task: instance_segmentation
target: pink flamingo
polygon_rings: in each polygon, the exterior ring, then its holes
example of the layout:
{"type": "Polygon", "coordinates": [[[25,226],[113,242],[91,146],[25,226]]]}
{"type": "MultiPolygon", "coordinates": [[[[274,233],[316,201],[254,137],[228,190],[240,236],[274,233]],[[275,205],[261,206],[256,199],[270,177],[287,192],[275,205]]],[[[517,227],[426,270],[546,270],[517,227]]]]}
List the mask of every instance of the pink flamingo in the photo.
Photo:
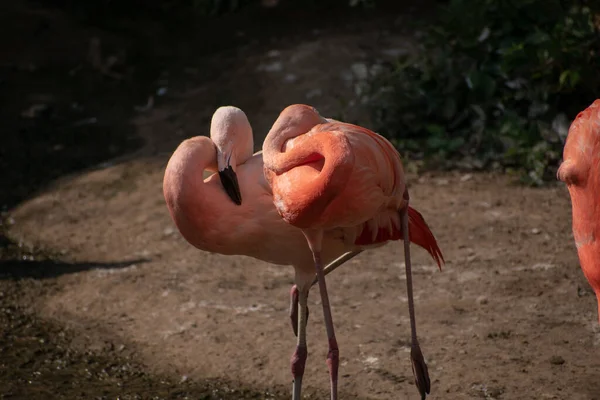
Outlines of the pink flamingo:
{"type": "Polygon", "coordinates": [[[411,240],[428,250],[441,268],[442,255],[432,234],[420,214],[408,206],[409,198],[399,154],[385,138],[365,128],[324,118],[312,107],[304,105],[292,105],[283,110],[265,139],[263,150],[265,175],[272,189],[274,204],[284,220],[303,231],[313,256],[314,267],[296,270],[296,282],[299,292],[300,316],[297,348],[293,359],[294,385],[294,399],[300,398],[302,373],[307,355],[305,333],[306,300],[316,270],[329,344],[327,360],[330,376],[331,400],[337,399],[339,352],[332,319],[324,274],[322,253],[328,249],[323,240],[325,233],[337,230],[343,232],[343,240],[360,248],[380,246],[390,240],[404,239],[404,245],[408,300],[411,325],[411,359],[416,385],[423,400],[430,391],[430,381],[427,368],[417,338],[413,302],[410,255],[409,250],[411,240]]]}
{"type": "Polygon", "coordinates": [[[580,264],[586,278],[597,295],[599,319],[600,321],[600,244],[598,240],[600,236],[600,209],[598,205],[600,193],[600,98],[586,109],[578,114],[570,127],[564,148],[563,161],[557,173],[557,178],[566,183],[570,194],[572,205],[572,228],[580,264]]]}
{"type": "MultiPolygon", "coordinates": [[[[211,122],[210,137],[198,136],[183,141],[171,156],[166,168],[163,183],[163,192],[170,215],[183,237],[191,244],[201,250],[227,255],[245,255],[275,264],[300,266],[307,264],[312,265],[312,257],[301,231],[283,221],[274,207],[270,188],[264,177],[263,170],[262,152],[253,153],[253,142],[252,129],[244,112],[238,108],[229,106],[216,109],[211,122]],[[204,171],[218,172],[204,179],[204,171]]],[[[330,235],[325,236],[331,249],[323,257],[330,261],[349,251],[343,243],[330,235]]]]}
{"type": "MultiPolygon", "coordinates": [[[[244,255],[275,264],[293,266],[296,273],[295,284],[291,291],[290,317],[295,334],[301,338],[306,336],[296,334],[298,325],[304,331],[308,314],[305,297],[299,295],[298,286],[307,293],[306,282],[311,286],[316,282],[312,255],[301,230],[285,222],[279,215],[274,205],[271,189],[264,176],[262,152],[253,153],[253,142],[252,129],[244,111],[230,106],[217,109],[211,121],[210,138],[201,136],[185,140],[180,144],[171,157],[166,168],[163,183],[164,196],[171,216],[183,237],[197,249],[227,255],[244,255]],[[298,318],[298,302],[302,304],[302,319],[298,318]],[[218,172],[204,179],[204,171],[218,172]]],[[[345,230],[333,230],[324,233],[323,240],[325,248],[321,254],[322,261],[331,262],[325,269],[325,275],[356,255],[368,246],[370,235],[364,233],[351,240],[352,235],[345,230]]],[[[441,256],[435,240],[420,214],[413,209],[409,209],[411,231],[410,240],[426,249],[439,264],[441,256]]],[[[304,364],[296,361],[297,351],[292,360],[292,372],[294,376],[294,399],[298,399],[304,364]]]]}

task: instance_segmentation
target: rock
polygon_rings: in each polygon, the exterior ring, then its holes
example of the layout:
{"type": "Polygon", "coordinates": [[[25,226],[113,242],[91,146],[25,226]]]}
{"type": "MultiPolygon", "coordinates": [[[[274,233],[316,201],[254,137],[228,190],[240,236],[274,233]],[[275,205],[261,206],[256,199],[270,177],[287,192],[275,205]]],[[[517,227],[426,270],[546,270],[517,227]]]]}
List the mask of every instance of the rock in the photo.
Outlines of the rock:
{"type": "Polygon", "coordinates": [[[351,69],[355,77],[359,80],[366,80],[368,76],[368,70],[367,66],[363,63],[356,63],[352,64],[351,69]]]}
{"type": "Polygon", "coordinates": [[[21,115],[24,118],[34,119],[39,117],[43,115],[43,114],[47,114],[50,108],[47,104],[34,104],[27,109],[22,112],[21,115]]]}
{"type": "Polygon", "coordinates": [[[353,75],[351,71],[343,70],[340,74],[341,79],[345,81],[346,83],[350,83],[353,79],[353,75]]]}
{"type": "Polygon", "coordinates": [[[306,98],[309,99],[316,97],[320,97],[322,95],[322,91],[320,88],[316,88],[311,90],[306,94],[306,98]]]}
{"type": "Polygon", "coordinates": [[[479,296],[476,300],[477,304],[482,305],[488,304],[488,298],[485,296],[479,296]]]}
{"type": "Polygon", "coordinates": [[[551,364],[556,365],[561,365],[565,363],[565,360],[560,356],[552,356],[549,361],[550,361],[551,364]]]}
{"type": "Polygon", "coordinates": [[[283,66],[282,62],[278,61],[277,61],[267,64],[260,64],[257,68],[257,70],[261,71],[270,72],[279,72],[283,70],[283,66]]]}
{"type": "Polygon", "coordinates": [[[461,182],[465,182],[471,180],[473,176],[472,174],[467,174],[463,175],[460,179],[461,182]]]}
{"type": "Polygon", "coordinates": [[[297,76],[296,75],[292,73],[289,73],[284,76],[284,81],[288,83],[293,83],[297,80],[297,76]]]}
{"type": "Polygon", "coordinates": [[[408,53],[408,50],[403,48],[389,48],[391,49],[386,49],[382,51],[383,54],[387,56],[395,58],[408,53]]]}

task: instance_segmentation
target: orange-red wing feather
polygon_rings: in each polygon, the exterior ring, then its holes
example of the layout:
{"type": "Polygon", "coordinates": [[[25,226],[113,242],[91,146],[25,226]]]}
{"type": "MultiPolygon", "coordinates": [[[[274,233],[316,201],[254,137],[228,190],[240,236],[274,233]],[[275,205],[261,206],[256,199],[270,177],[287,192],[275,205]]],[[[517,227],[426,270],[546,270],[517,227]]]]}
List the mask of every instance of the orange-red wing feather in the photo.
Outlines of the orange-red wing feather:
{"type": "MultiPolygon", "coordinates": [[[[437,264],[440,270],[445,262],[443,255],[434,236],[420,212],[409,206],[408,208],[409,226],[409,237],[410,241],[426,250],[431,256],[437,264]]],[[[402,229],[393,228],[391,235],[387,228],[380,228],[374,241],[372,235],[367,225],[363,230],[356,240],[354,244],[358,246],[370,245],[384,242],[390,240],[400,240],[403,236],[402,229]]]]}
{"type": "MultiPolygon", "coordinates": [[[[440,249],[434,236],[423,217],[418,211],[409,206],[408,208],[409,226],[409,237],[411,242],[425,249],[431,256],[437,264],[440,269],[444,259],[440,249]]],[[[333,129],[345,131],[350,131],[367,135],[375,141],[381,148],[382,152],[388,154],[388,157],[400,159],[400,155],[390,142],[380,135],[366,128],[356,125],[339,122],[330,124],[323,124],[319,129],[324,130],[333,129]]],[[[367,245],[381,243],[390,240],[401,240],[403,236],[401,228],[393,228],[391,233],[386,227],[380,227],[375,240],[372,240],[372,235],[368,226],[366,224],[364,229],[355,241],[355,245],[367,245]]],[[[391,164],[389,169],[393,174],[395,182],[396,178],[397,169],[391,164]]]]}

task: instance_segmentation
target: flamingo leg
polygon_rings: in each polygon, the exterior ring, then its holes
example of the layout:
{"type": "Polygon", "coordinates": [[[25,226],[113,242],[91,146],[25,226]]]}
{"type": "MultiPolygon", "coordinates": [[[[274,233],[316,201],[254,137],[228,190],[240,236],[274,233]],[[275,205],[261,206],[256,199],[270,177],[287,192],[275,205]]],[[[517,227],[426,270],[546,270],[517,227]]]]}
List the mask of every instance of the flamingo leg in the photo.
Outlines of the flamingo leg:
{"type": "MultiPolygon", "coordinates": [[[[293,395],[292,400],[301,400],[301,395],[302,381],[307,357],[306,330],[307,314],[308,310],[307,305],[307,301],[309,289],[299,290],[296,289],[297,297],[297,302],[299,305],[299,314],[297,330],[297,346],[291,360],[291,367],[293,378],[293,395]]],[[[296,286],[294,285],[293,291],[296,286]]]]}
{"type": "MultiPolygon", "coordinates": [[[[325,276],[332,272],[340,266],[351,259],[360,254],[363,250],[354,251],[348,252],[339,257],[326,266],[323,271],[325,276]]],[[[313,281],[311,286],[313,286],[318,282],[318,278],[316,276],[313,281]]]]}
{"type": "MultiPolygon", "coordinates": [[[[298,306],[299,292],[296,285],[293,285],[291,289],[290,296],[290,318],[294,335],[298,337],[298,306]]],[[[325,267],[323,271],[325,276],[332,272],[336,269],[343,264],[361,253],[362,253],[362,249],[357,251],[347,252],[333,261],[325,267]]],[[[318,281],[316,276],[312,283],[311,287],[315,285],[318,281]]],[[[305,323],[307,324],[309,313],[309,311],[307,307],[306,321],[305,323]]]]}
{"type": "MultiPolygon", "coordinates": [[[[408,304],[411,328],[411,360],[415,384],[423,400],[430,391],[430,380],[427,367],[422,354],[417,337],[414,306],[412,280],[410,252],[409,226],[408,219],[408,203],[402,212],[401,210],[401,219],[403,235],[405,260],[408,304]]],[[[405,196],[408,200],[408,193],[405,193],[405,196]]]]}
{"type": "Polygon", "coordinates": [[[299,292],[296,285],[294,284],[291,289],[290,294],[290,309],[289,314],[292,327],[294,334],[297,338],[298,335],[298,323],[299,319],[298,318],[299,292]]]}
{"type": "Polygon", "coordinates": [[[327,290],[321,258],[321,247],[323,234],[323,230],[302,230],[307,239],[311,252],[312,250],[319,287],[329,346],[327,361],[330,377],[331,400],[338,400],[337,392],[339,359],[339,350],[336,339],[327,290]]]}

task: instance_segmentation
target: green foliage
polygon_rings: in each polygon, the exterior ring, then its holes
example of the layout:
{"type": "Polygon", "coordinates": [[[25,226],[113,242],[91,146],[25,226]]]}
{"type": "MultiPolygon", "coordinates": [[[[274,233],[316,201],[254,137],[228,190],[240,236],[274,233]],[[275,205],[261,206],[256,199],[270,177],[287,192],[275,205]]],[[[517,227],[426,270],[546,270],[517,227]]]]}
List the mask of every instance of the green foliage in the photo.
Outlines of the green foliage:
{"type": "Polygon", "coordinates": [[[527,181],[537,184],[553,176],[559,159],[569,120],[599,97],[600,81],[600,32],[594,20],[595,12],[582,2],[550,0],[452,0],[439,11],[436,21],[426,28],[420,39],[420,51],[398,60],[389,73],[380,74],[373,83],[372,104],[376,128],[393,140],[400,150],[446,162],[469,159],[474,166],[487,167],[494,165],[523,171],[527,181]]]}

